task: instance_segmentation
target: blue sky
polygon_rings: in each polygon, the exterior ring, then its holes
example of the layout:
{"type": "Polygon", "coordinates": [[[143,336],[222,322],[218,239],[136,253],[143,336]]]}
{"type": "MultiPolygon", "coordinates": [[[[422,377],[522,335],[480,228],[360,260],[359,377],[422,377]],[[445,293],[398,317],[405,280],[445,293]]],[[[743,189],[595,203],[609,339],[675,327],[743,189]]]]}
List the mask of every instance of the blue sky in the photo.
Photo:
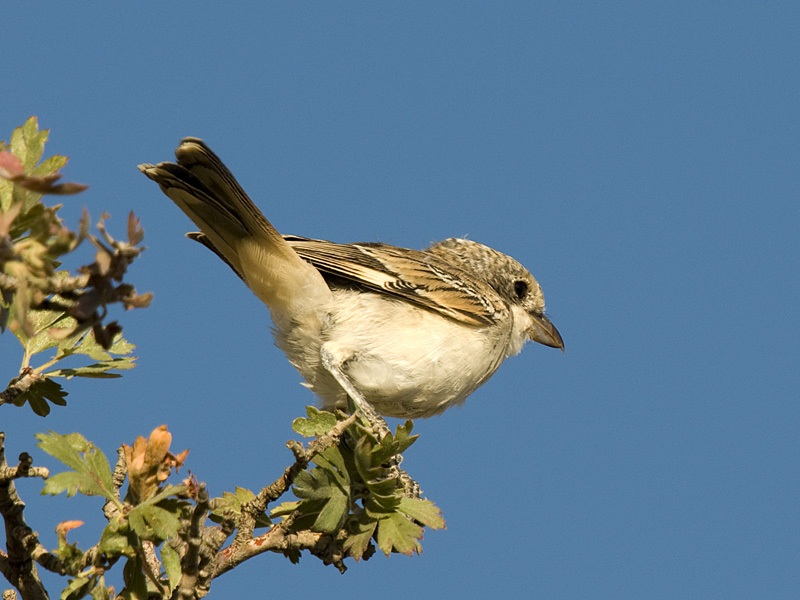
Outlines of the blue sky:
{"type": "MultiPolygon", "coordinates": [[[[108,4],[39,7],[17,2],[4,7],[1,139],[33,113],[52,131],[48,151],[72,157],[64,175],[92,187],[66,203],[64,214],[75,223],[81,208],[113,214],[109,227],[122,234],[129,209],[142,218],[148,249],[130,273],[139,290],[156,293],[151,309],[119,316],[140,357],[140,366],[116,382],[69,382],[70,405],[43,420],[26,411],[3,408],[10,454],[34,449],[33,432],[79,430],[108,452],[166,422],[178,448],[190,447],[189,468],[218,495],[236,485],[255,488],[273,480],[289,461],[290,422],[314,399],[271,341],[267,311],[220,261],[182,237],[190,223],[135,166],[169,159],[181,136],[202,136],[221,156],[279,230],[343,242],[375,240],[416,248],[449,236],[467,236],[507,252],[529,267],[543,285],[550,315],[565,337],[566,354],[530,344],[460,408],[415,425],[422,437],[404,463],[446,515],[448,530],[428,533],[421,557],[377,556],[341,575],[306,556],[297,567],[278,556],[260,556],[215,582],[211,597],[262,597],[267,589],[293,589],[297,598],[378,588],[382,597],[625,598],[795,598],[800,584],[798,311],[800,239],[800,10],[796,2],[612,3],[473,2],[108,4]]],[[[36,481],[20,483],[31,523],[52,547],[54,523],[64,518],[101,519],[97,501],[38,498],[36,481]]],[[[17,366],[13,340],[1,339],[6,380],[17,366]]],[[[72,538],[88,545],[97,532],[88,526],[72,538]]]]}

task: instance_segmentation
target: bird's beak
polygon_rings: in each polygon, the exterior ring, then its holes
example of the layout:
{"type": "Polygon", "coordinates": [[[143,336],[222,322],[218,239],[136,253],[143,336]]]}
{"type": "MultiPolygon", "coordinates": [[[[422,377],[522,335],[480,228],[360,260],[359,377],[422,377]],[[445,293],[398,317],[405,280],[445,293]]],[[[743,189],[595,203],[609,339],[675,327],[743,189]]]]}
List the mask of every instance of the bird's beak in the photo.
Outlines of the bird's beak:
{"type": "Polygon", "coordinates": [[[529,334],[531,340],[549,347],[559,348],[564,352],[564,343],[560,334],[554,325],[546,316],[533,314],[532,316],[532,323],[529,334]]]}

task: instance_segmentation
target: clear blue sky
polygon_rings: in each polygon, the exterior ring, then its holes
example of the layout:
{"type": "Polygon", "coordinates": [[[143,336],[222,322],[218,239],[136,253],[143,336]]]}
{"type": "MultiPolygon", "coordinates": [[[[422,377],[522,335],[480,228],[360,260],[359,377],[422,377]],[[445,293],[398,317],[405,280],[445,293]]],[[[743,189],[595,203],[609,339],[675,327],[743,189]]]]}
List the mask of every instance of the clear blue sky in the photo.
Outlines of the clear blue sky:
{"type": "MultiPolygon", "coordinates": [[[[345,242],[375,240],[416,248],[449,236],[469,236],[513,255],[532,270],[544,287],[550,315],[566,339],[566,354],[533,345],[511,360],[461,408],[416,425],[421,437],[405,464],[444,511],[449,529],[427,534],[421,557],[377,556],[342,576],[307,556],[295,567],[279,556],[261,556],[214,583],[212,598],[265,597],[274,590],[295,590],[295,598],[379,593],[382,598],[796,598],[800,584],[800,415],[798,363],[800,275],[800,6],[797,2],[611,3],[506,2],[300,3],[231,2],[47,4],[9,3],[4,7],[1,138],[32,113],[53,133],[47,150],[72,156],[65,176],[92,185],[87,193],[65,200],[73,224],[82,206],[112,213],[110,228],[121,234],[129,209],[142,217],[148,249],[130,274],[140,290],[156,293],[152,309],[119,316],[140,357],[140,367],[116,382],[70,382],[70,406],[44,418],[3,407],[10,454],[33,449],[36,430],[80,431],[108,451],[167,422],[179,449],[190,446],[189,468],[215,492],[268,483],[289,463],[290,422],[314,399],[271,341],[268,312],[215,256],[181,237],[191,223],[136,169],[136,163],[169,160],[181,136],[202,136],[222,156],[268,217],[282,231],[345,242]]],[[[62,517],[99,521],[99,502],[37,498],[37,482],[21,482],[31,524],[54,546],[53,524],[62,517]]],[[[6,380],[16,364],[13,342],[0,341],[6,380]]],[[[72,537],[87,545],[97,531],[87,527],[72,537]]]]}

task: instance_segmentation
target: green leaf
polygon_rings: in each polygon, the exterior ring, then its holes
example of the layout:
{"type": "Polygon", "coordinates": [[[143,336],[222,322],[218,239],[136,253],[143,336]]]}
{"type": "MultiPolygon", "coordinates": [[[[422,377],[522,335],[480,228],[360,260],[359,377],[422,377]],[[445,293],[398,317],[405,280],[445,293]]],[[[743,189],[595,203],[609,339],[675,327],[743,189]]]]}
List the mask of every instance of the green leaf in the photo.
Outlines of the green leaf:
{"type": "Polygon", "coordinates": [[[395,449],[395,453],[400,454],[404,453],[408,448],[416,442],[419,436],[417,435],[410,435],[413,428],[413,423],[411,420],[407,420],[403,425],[398,425],[398,426],[394,435],[394,441],[396,444],[395,449]]]}
{"type": "Polygon", "coordinates": [[[347,496],[343,495],[332,495],[319,513],[312,528],[317,531],[332,533],[338,531],[344,523],[349,506],[349,500],[347,496]]]}
{"type": "MultiPolygon", "coordinates": [[[[390,493],[378,494],[372,491],[364,503],[365,512],[370,516],[377,519],[383,518],[387,515],[395,513],[398,509],[400,501],[403,496],[403,491],[398,485],[391,489],[390,493]]],[[[388,485],[383,485],[384,488],[388,488],[388,485]]],[[[395,481],[390,481],[394,485],[395,481]]]]}
{"type": "Polygon", "coordinates": [[[292,427],[295,432],[305,437],[311,437],[323,435],[331,430],[336,424],[337,420],[335,414],[325,411],[321,411],[311,405],[306,407],[308,418],[298,418],[293,421],[292,427]]]}
{"type": "Polygon", "coordinates": [[[139,554],[136,554],[127,561],[123,569],[123,579],[125,586],[118,596],[124,600],[147,600],[148,596],[147,589],[147,580],[143,569],[143,565],[139,554]]]}
{"type": "Polygon", "coordinates": [[[97,361],[103,361],[112,358],[111,354],[104,349],[96,340],[93,333],[82,332],[76,341],[69,337],[61,347],[61,351],[65,354],[79,354],[86,355],[97,361]]]}
{"type": "Polygon", "coordinates": [[[301,503],[300,501],[288,501],[282,503],[274,508],[270,512],[270,516],[275,517],[284,517],[289,515],[293,513],[300,507],[301,503]]]}
{"type": "Polygon", "coordinates": [[[42,196],[16,186],[12,190],[12,197],[15,204],[21,204],[24,208],[13,222],[9,231],[11,238],[16,240],[28,235],[32,230],[41,229],[42,224],[52,220],[45,215],[46,209],[44,205],[38,201],[42,196]]]}
{"type": "Polygon", "coordinates": [[[129,370],[136,366],[135,357],[128,357],[124,358],[116,358],[106,361],[85,366],[72,368],[64,368],[48,372],[48,376],[53,377],[64,377],[67,379],[74,377],[97,378],[118,378],[123,376],[119,373],[113,373],[108,371],[117,370],[129,370]]]}
{"type": "Polygon", "coordinates": [[[161,559],[168,581],[168,591],[170,595],[180,581],[181,575],[181,561],[180,556],[177,551],[168,544],[164,544],[161,548],[161,559]]]}
{"type": "Polygon", "coordinates": [[[44,145],[50,135],[48,130],[39,131],[38,122],[36,116],[29,117],[21,128],[16,128],[12,135],[12,152],[18,156],[23,163],[26,172],[28,173],[32,171],[41,158],[44,150],[44,145]]]}
{"type": "Polygon", "coordinates": [[[106,587],[104,577],[102,574],[97,580],[97,582],[95,586],[92,590],[91,596],[92,600],[107,600],[111,597],[109,591],[106,587]]]}
{"type": "Polygon", "coordinates": [[[67,573],[74,573],[80,571],[80,566],[84,556],[84,552],[78,547],[77,543],[68,544],[64,538],[59,539],[59,546],[54,552],[59,558],[67,573]]]}
{"type": "Polygon", "coordinates": [[[96,584],[96,576],[86,575],[81,575],[73,579],[71,579],[60,595],[61,600],[77,600],[83,598],[92,591],[96,584]]]}
{"type": "Polygon", "coordinates": [[[50,328],[58,326],[58,329],[69,329],[75,327],[76,322],[63,311],[49,310],[29,310],[26,315],[27,320],[34,332],[34,336],[29,336],[20,328],[14,333],[23,345],[27,354],[31,356],[52,347],[59,345],[59,341],[50,333],[50,328]]]}
{"type": "Polygon", "coordinates": [[[354,523],[348,536],[344,541],[343,548],[348,556],[352,556],[356,561],[361,560],[362,557],[369,552],[372,537],[375,531],[377,525],[377,521],[369,518],[365,515],[361,515],[360,519],[354,523]]]}
{"type": "MultiPolygon", "coordinates": [[[[14,189],[15,187],[11,182],[4,178],[0,178],[0,212],[7,212],[13,202],[14,189]]],[[[12,238],[16,236],[12,236],[12,238]]]]}
{"type": "Polygon", "coordinates": [[[179,485],[166,485],[160,491],[139,504],[139,506],[148,505],[158,505],[173,511],[187,507],[189,504],[184,500],[180,500],[176,497],[186,494],[188,486],[181,484],[179,485]]]}
{"type": "Polygon", "coordinates": [[[155,541],[162,541],[174,537],[177,533],[180,526],[179,516],[172,511],[160,506],[153,506],[142,504],[133,508],[128,515],[130,527],[140,538],[155,541]]]}
{"type": "Polygon", "coordinates": [[[345,460],[338,446],[333,446],[326,449],[322,452],[316,455],[313,460],[318,466],[332,472],[344,489],[350,482],[345,460]]]}
{"type": "MultiPolygon", "coordinates": [[[[248,489],[236,486],[234,493],[224,492],[222,498],[217,498],[212,501],[212,507],[210,515],[211,520],[215,522],[220,523],[225,520],[238,517],[241,514],[242,506],[250,502],[255,498],[255,494],[248,489]]],[[[272,524],[268,516],[262,513],[256,519],[256,527],[266,527],[272,524]]]]}
{"type": "Polygon", "coordinates": [[[336,486],[335,479],[331,474],[324,470],[315,468],[310,471],[301,471],[295,478],[293,489],[294,494],[302,499],[313,500],[327,500],[336,486]]]}
{"type": "Polygon", "coordinates": [[[355,466],[359,475],[363,481],[367,482],[373,479],[380,477],[382,473],[380,466],[380,462],[375,465],[373,458],[373,451],[375,446],[368,436],[362,436],[356,443],[353,455],[355,466]]]}
{"type": "Polygon", "coordinates": [[[40,176],[49,175],[57,172],[63,168],[68,162],[68,158],[60,155],[53,155],[42,161],[32,170],[31,174],[33,175],[40,176]]]}
{"type": "Polygon", "coordinates": [[[103,531],[98,545],[98,549],[110,557],[125,556],[133,556],[135,553],[134,545],[136,540],[128,525],[127,520],[121,516],[117,516],[112,519],[103,531]]]}
{"type": "Polygon", "coordinates": [[[373,450],[374,454],[372,461],[373,465],[377,465],[384,464],[394,456],[402,453],[406,450],[417,440],[418,436],[411,436],[410,433],[414,423],[407,421],[405,425],[398,426],[394,435],[390,434],[386,435],[373,450]]]}
{"type": "Polygon", "coordinates": [[[78,492],[90,496],[95,495],[102,496],[111,501],[115,501],[111,470],[108,460],[103,453],[81,435],[76,433],[61,435],[51,431],[46,434],[37,434],[38,446],[44,451],[73,469],[53,476],[46,481],[42,494],[56,494],[66,491],[70,497],[78,492]]]}
{"type": "Polygon", "coordinates": [[[129,370],[135,367],[137,358],[129,355],[136,347],[124,339],[121,334],[116,337],[111,347],[106,351],[96,340],[93,332],[79,332],[60,341],[56,360],[60,360],[73,355],[86,355],[99,362],[83,366],[63,368],[46,372],[49,377],[64,377],[68,379],[74,377],[97,378],[117,378],[122,376],[117,371],[129,370]],[[115,357],[111,355],[123,355],[115,357]]]}
{"type": "Polygon", "coordinates": [[[35,413],[40,416],[47,416],[50,411],[50,407],[47,401],[59,406],[65,406],[66,402],[65,398],[68,394],[61,385],[49,378],[44,378],[36,381],[23,393],[14,400],[14,405],[21,406],[27,401],[35,413]]]}
{"type": "Polygon", "coordinates": [[[426,499],[418,498],[402,497],[399,504],[398,510],[429,528],[434,529],[441,529],[445,528],[445,523],[440,510],[434,503],[426,499]]]}
{"type": "Polygon", "coordinates": [[[94,478],[86,474],[73,471],[66,471],[52,476],[45,482],[41,494],[56,495],[66,491],[68,497],[74,496],[79,492],[88,495],[98,495],[95,484],[96,482],[94,478]]]}
{"type": "Polygon", "coordinates": [[[40,433],[35,436],[39,441],[38,446],[44,451],[65,464],[75,469],[80,469],[83,465],[83,460],[82,453],[84,453],[90,448],[91,443],[78,433],[66,434],[62,435],[51,431],[47,433],[40,433]]]}
{"type": "Polygon", "coordinates": [[[393,512],[403,494],[402,482],[395,478],[389,478],[389,469],[383,466],[386,461],[385,450],[382,446],[373,444],[369,436],[364,436],[357,442],[354,457],[355,466],[362,480],[367,486],[371,494],[367,509],[393,512]]]}
{"type": "Polygon", "coordinates": [[[97,569],[90,567],[74,579],[70,580],[69,584],[62,592],[60,596],[61,600],[77,600],[90,595],[93,600],[108,600],[110,596],[105,587],[105,583],[103,575],[97,569]]]}
{"type": "Polygon", "coordinates": [[[65,356],[77,354],[86,355],[96,361],[101,362],[112,360],[112,355],[123,356],[131,354],[136,347],[125,340],[121,333],[116,336],[111,346],[108,350],[104,349],[96,340],[95,335],[91,332],[78,332],[76,335],[68,337],[59,344],[59,353],[65,356]]]}
{"type": "Polygon", "coordinates": [[[310,502],[301,505],[300,510],[305,511],[309,514],[317,513],[312,529],[318,531],[332,533],[341,528],[347,515],[349,507],[349,488],[344,488],[342,475],[333,470],[318,467],[308,471],[302,471],[296,476],[293,491],[297,497],[310,502]]]}
{"type": "Polygon", "coordinates": [[[423,528],[416,524],[400,513],[394,513],[379,520],[376,535],[376,539],[379,549],[388,555],[392,551],[408,555],[421,552],[421,546],[419,542],[423,535],[423,528]]]}

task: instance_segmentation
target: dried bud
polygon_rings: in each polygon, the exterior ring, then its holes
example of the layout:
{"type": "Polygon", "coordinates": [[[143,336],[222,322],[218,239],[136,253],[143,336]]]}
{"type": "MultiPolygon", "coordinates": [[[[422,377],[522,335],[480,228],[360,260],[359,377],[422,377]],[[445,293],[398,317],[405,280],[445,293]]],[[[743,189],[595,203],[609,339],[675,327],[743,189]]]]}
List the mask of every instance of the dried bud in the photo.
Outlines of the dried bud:
{"type": "Polygon", "coordinates": [[[140,436],[135,441],[133,447],[123,445],[128,470],[129,484],[129,492],[134,503],[138,503],[152,496],[157,490],[159,486],[170,474],[172,468],[181,466],[189,450],[180,453],[177,457],[169,452],[172,437],[165,424],[153,430],[148,440],[140,436]]]}

